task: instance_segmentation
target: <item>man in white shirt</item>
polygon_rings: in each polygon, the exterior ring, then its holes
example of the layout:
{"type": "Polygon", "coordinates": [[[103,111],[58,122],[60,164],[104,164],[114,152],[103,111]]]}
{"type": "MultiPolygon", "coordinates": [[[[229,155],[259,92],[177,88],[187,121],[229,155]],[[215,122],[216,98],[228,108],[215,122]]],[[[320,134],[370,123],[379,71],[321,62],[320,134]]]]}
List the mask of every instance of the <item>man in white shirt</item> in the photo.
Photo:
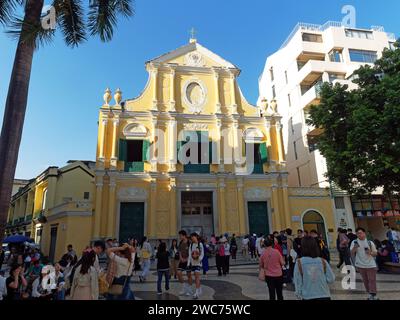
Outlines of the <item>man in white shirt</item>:
{"type": "Polygon", "coordinates": [[[377,257],[377,250],[375,244],[371,241],[367,240],[365,229],[359,227],[356,231],[357,239],[352,242],[350,248],[352,256],[355,256],[355,266],[359,272],[363,280],[366,290],[369,294],[369,300],[377,300],[377,291],[376,282],[377,266],[375,260],[376,255],[377,257]]]}
{"type": "Polygon", "coordinates": [[[247,260],[248,260],[249,244],[249,239],[247,235],[243,238],[242,243],[242,254],[244,259],[247,260]]]}

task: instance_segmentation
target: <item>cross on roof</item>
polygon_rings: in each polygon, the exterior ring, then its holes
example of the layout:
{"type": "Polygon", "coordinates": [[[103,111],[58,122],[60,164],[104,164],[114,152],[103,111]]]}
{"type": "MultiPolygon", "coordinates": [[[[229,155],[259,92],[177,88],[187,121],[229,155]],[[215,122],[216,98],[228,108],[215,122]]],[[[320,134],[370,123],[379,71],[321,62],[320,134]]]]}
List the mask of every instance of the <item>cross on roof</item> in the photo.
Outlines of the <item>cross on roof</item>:
{"type": "Polygon", "coordinates": [[[196,37],[196,35],[197,31],[192,27],[190,31],[189,30],[190,34],[190,39],[195,39],[196,37]]]}

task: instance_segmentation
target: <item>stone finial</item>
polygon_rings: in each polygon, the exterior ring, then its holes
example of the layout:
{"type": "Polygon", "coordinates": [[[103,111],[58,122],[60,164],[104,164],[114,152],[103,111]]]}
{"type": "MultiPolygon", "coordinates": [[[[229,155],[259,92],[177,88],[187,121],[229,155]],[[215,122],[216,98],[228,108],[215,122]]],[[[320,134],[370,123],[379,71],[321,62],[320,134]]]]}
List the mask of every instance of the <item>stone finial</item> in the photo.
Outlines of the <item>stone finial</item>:
{"type": "Polygon", "coordinates": [[[275,99],[271,101],[271,108],[273,113],[276,114],[278,113],[278,108],[276,100],[275,99]]]}
{"type": "Polygon", "coordinates": [[[105,106],[109,106],[109,102],[110,102],[112,97],[111,95],[111,91],[108,87],[105,91],[104,95],[103,96],[104,104],[105,106]]]}
{"type": "Polygon", "coordinates": [[[122,100],[122,90],[121,92],[120,88],[118,88],[115,93],[114,95],[114,99],[116,103],[116,106],[121,106],[121,104],[120,104],[122,100]]]}
{"type": "Polygon", "coordinates": [[[268,101],[264,96],[261,100],[260,105],[261,114],[264,115],[268,114],[267,113],[268,107],[268,101]]]}

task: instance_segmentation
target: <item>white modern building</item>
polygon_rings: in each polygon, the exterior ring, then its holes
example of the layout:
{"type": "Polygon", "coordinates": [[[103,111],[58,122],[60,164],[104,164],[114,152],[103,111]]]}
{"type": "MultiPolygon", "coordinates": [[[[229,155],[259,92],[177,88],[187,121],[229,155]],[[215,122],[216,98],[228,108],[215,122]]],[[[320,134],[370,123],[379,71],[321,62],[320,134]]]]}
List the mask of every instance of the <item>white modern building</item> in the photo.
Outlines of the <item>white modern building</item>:
{"type": "Polygon", "coordinates": [[[299,23],[278,51],[267,58],[264,70],[259,80],[259,106],[276,99],[284,127],[283,134],[289,178],[289,186],[318,187],[326,187],[332,190],[333,205],[335,206],[337,226],[355,228],[354,222],[351,198],[343,192],[332,186],[324,175],[326,171],[326,162],[319,152],[314,138],[320,134],[319,130],[306,125],[306,119],[310,106],[319,102],[319,90],[322,82],[347,84],[350,90],[356,86],[351,80],[354,71],[364,64],[371,64],[380,57],[385,48],[392,47],[395,41],[395,35],[385,32],[383,27],[372,27],[368,29],[348,29],[339,22],[328,22],[322,25],[299,23]]]}

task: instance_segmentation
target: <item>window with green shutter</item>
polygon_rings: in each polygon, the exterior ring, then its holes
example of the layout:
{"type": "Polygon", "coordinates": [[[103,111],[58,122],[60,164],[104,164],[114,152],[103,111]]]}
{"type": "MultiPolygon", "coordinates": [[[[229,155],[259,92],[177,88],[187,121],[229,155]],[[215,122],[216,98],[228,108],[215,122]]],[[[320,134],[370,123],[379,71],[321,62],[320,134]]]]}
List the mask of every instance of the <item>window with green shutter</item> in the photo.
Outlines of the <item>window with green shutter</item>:
{"type": "Polygon", "coordinates": [[[121,139],[119,141],[119,160],[122,161],[126,161],[127,159],[127,140],[121,139]]]}
{"type": "Polygon", "coordinates": [[[267,148],[266,143],[262,143],[261,142],[259,151],[260,153],[261,163],[264,164],[268,162],[268,152],[267,148]]]}
{"type": "Polygon", "coordinates": [[[143,161],[149,161],[149,160],[150,154],[149,156],[150,148],[150,141],[148,140],[143,140],[142,151],[142,157],[143,161]]]}
{"type": "MultiPolygon", "coordinates": [[[[262,174],[264,173],[263,164],[267,162],[268,160],[268,155],[267,148],[265,143],[254,143],[253,146],[253,158],[252,160],[254,161],[253,166],[254,164],[253,174],[262,174]]],[[[250,150],[250,146],[246,146],[250,144],[246,142],[245,152],[247,157],[247,154],[250,150]]],[[[248,156],[247,159],[247,161],[248,165],[250,160],[251,162],[251,160],[248,156]]]]}
{"type": "Polygon", "coordinates": [[[144,162],[149,160],[149,156],[150,140],[122,140],[121,138],[119,146],[120,150],[119,151],[119,160],[124,162],[124,172],[144,172],[144,162]]]}
{"type": "Polygon", "coordinates": [[[186,157],[190,157],[190,151],[197,147],[197,154],[198,156],[196,162],[198,163],[189,163],[184,165],[184,173],[210,173],[210,164],[212,160],[212,142],[209,142],[208,136],[208,132],[204,131],[195,131],[191,132],[185,132],[186,141],[178,141],[178,156],[179,154],[179,150],[187,143],[194,143],[189,149],[186,155],[180,155],[186,157]],[[194,136],[197,138],[197,142],[189,139],[194,136]],[[207,163],[201,163],[203,162],[209,162],[207,163]]]}

